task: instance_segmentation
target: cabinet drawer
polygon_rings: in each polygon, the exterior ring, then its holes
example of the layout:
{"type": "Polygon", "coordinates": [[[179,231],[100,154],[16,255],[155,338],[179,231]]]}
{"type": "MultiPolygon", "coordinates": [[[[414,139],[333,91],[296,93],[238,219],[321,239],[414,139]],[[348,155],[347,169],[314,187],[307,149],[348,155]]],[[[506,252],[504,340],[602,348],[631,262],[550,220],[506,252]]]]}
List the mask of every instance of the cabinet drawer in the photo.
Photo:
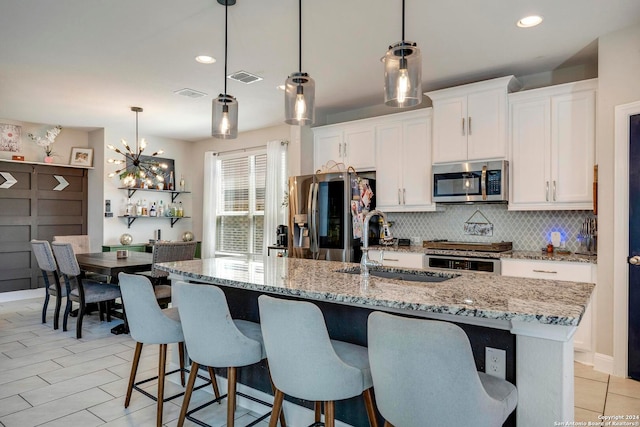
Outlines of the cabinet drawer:
{"type": "Polygon", "coordinates": [[[424,255],[419,253],[411,253],[391,251],[369,250],[369,259],[379,261],[381,252],[384,252],[382,263],[384,266],[395,267],[399,267],[421,269],[423,268],[424,255]]]}
{"type": "Polygon", "coordinates": [[[566,281],[583,282],[591,283],[595,281],[592,272],[593,268],[592,264],[586,263],[562,262],[552,261],[519,260],[509,259],[502,259],[502,276],[508,276],[566,281]]]}

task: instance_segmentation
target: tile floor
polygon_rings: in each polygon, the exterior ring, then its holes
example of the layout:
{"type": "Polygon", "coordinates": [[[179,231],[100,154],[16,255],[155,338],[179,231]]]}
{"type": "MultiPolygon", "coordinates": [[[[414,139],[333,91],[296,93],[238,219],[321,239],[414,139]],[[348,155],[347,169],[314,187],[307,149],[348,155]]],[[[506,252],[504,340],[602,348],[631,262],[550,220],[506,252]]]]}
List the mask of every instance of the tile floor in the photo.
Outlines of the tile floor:
{"type": "MultiPolygon", "coordinates": [[[[71,319],[69,332],[55,331],[51,327],[52,306],[49,311],[47,324],[40,324],[42,298],[3,301],[0,293],[0,427],[55,426],[138,426],[155,425],[156,403],[134,391],[129,409],[122,407],[135,342],[127,335],[112,335],[109,330],[119,319],[111,323],[99,322],[96,315],[88,316],[85,321],[82,340],[75,339],[75,319],[71,319]]],[[[640,415],[640,382],[614,377],[594,371],[591,367],[575,363],[575,421],[598,422],[601,415],[640,415]]],[[[138,378],[153,376],[157,368],[157,345],[143,348],[138,378]]],[[[225,405],[213,405],[200,413],[213,426],[223,426],[226,420],[225,405]]],[[[166,427],[176,426],[182,399],[178,398],[165,404],[163,420],[166,427]]],[[[254,420],[256,415],[238,406],[236,425],[243,426],[254,420]]],[[[202,390],[194,393],[192,404],[203,403],[212,395],[202,390]]],[[[180,386],[168,382],[166,391],[167,395],[180,386]]],[[[150,382],[147,387],[155,394],[156,382],[150,382]]],[[[268,423],[262,422],[258,426],[265,427],[268,423]]],[[[185,426],[196,425],[187,421],[185,426]]]]}

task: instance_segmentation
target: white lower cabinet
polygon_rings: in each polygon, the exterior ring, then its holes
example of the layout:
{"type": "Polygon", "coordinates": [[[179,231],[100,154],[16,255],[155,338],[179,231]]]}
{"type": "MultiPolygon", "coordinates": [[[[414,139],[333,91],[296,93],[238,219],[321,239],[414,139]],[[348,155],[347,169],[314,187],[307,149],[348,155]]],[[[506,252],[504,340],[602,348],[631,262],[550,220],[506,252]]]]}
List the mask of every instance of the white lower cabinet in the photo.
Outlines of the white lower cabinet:
{"type": "Polygon", "coordinates": [[[423,269],[424,254],[418,253],[412,253],[392,251],[376,250],[369,250],[369,260],[380,261],[381,254],[383,254],[382,263],[383,266],[393,267],[423,269]]]}
{"type": "MultiPolygon", "coordinates": [[[[564,281],[596,283],[597,278],[597,265],[589,263],[550,261],[524,260],[503,258],[501,261],[502,275],[507,276],[564,281]]],[[[574,335],[574,347],[576,360],[593,364],[593,355],[595,351],[594,332],[594,318],[593,313],[596,302],[596,289],[592,293],[591,300],[574,335]]]]}

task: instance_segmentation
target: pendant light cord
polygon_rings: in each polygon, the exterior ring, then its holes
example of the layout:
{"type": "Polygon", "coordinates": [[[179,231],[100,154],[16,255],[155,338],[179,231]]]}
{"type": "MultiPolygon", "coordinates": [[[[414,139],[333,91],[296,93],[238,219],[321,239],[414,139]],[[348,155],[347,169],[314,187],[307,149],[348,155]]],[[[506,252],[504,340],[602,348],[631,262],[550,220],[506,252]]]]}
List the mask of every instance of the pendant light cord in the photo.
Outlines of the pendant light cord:
{"type": "Polygon", "coordinates": [[[225,56],[224,77],[224,87],[225,103],[226,105],[227,87],[226,77],[227,75],[227,52],[228,40],[227,42],[228,36],[227,37],[228,29],[228,1],[229,0],[225,1],[225,56]]]}
{"type": "Polygon", "coordinates": [[[302,53],[302,12],[301,10],[302,0],[299,0],[299,72],[302,73],[302,57],[301,59],[302,53]]]}
{"type": "Polygon", "coordinates": [[[403,43],[405,39],[405,0],[402,0],[402,41],[403,43]]]}
{"type": "Polygon", "coordinates": [[[136,116],[136,132],[135,136],[136,142],[136,154],[140,153],[139,152],[139,147],[138,128],[138,111],[135,112],[136,116]]]}

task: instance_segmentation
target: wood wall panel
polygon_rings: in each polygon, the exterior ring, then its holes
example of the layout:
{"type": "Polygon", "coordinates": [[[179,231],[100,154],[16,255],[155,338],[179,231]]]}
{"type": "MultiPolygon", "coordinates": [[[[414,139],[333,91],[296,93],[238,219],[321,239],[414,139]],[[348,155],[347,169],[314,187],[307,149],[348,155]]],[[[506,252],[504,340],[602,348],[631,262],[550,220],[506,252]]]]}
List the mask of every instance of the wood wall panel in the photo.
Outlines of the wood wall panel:
{"type": "MultiPolygon", "coordinates": [[[[0,161],[0,172],[9,172],[17,181],[12,187],[0,189],[0,292],[29,289],[43,286],[41,273],[31,252],[30,239],[36,239],[52,241],[54,235],[68,235],[87,234],[87,197],[88,173],[86,169],[0,161]],[[57,174],[70,184],[59,191],[53,189],[61,183],[56,177],[57,174]]],[[[0,174],[0,185],[4,183],[4,179],[0,174]]]]}

